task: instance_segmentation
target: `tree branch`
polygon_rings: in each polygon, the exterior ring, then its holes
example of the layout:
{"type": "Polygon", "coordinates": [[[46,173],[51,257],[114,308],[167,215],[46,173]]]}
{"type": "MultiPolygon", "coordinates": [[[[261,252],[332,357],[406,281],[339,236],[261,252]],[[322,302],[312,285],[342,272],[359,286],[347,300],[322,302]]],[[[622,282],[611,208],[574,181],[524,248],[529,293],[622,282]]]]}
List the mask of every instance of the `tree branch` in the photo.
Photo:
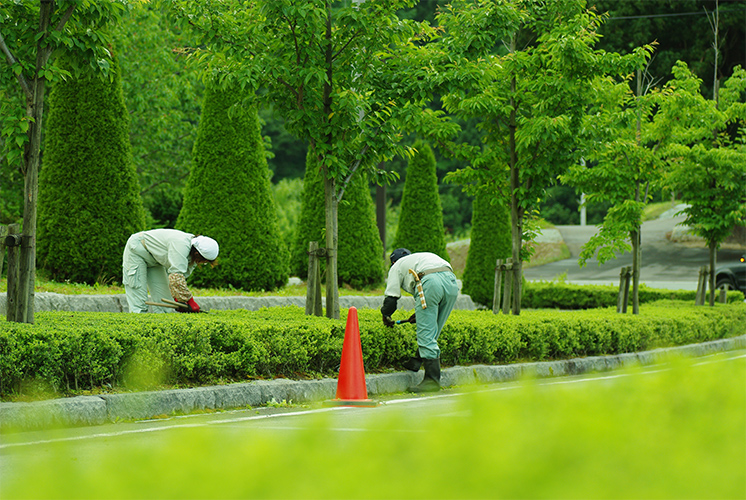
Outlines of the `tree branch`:
{"type": "MultiPolygon", "coordinates": [[[[21,72],[16,75],[16,77],[27,100],[33,99],[33,94],[31,90],[28,85],[28,83],[21,72]]],[[[11,67],[17,62],[10,51],[1,33],[0,34],[0,49],[5,55],[6,59],[11,67]]]]}
{"type": "Polygon", "coordinates": [[[366,154],[370,146],[366,144],[360,153],[360,158],[356,162],[351,170],[350,174],[346,177],[342,184],[340,191],[337,197],[338,202],[342,200],[346,187],[349,182],[356,171],[359,167],[362,161],[362,157],[366,154]]]}
{"type": "Polygon", "coordinates": [[[360,32],[359,31],[355,33],[350,37],[350,38],[332,57],[332,61],[336,60],[336,59],[352,42],[352,41],[356,39],[360,32]]]}
{"type": "Polygon", "coordinates": [[[300,93],[297,89],[287,82],[282,78],[278,77],[277,79],[278,83],[279,83],[287,88],[296,98],[299,104],[300,104],[300,93]]]}
{"type": "Polygon", "coordinates": [[[62,30],[71,17],[74,10],[76,6],[73,3],[62,16],[56,27],[53,29],[56,31],[62,31],[62,30]]]}

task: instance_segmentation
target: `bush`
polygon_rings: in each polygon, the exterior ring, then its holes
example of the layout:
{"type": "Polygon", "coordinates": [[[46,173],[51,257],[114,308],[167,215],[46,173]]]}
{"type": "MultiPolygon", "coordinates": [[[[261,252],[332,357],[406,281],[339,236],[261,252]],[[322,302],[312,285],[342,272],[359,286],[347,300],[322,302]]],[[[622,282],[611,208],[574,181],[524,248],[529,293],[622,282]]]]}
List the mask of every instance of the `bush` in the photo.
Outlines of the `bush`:
{"type": "MultiPolygon", "coordinates": [[[[383,248],[376,224],[375,209],[369,188],[367,176],[357,172],[346,187],[344,196],[339,205],[338,218],[338,275],[339,284],[347,284],[358,289],[366,286],[382,283],[384,276],[383,248]]],[[[308,277],[308,250],[310,241],[318,241],[321,248],[325,248],[325,208],[323,179],[312,152],[308,151],[307,164],[303,187],[302,208],[292,260],[292,273],[304,279],[308,277]]],[[[321,259],[321,271],[325,270],[325,259],[321,259]]]]}
{"type": "Polygon", "coordinates": [[[491,308],[494,295],[495,273],[496,262],[498,258],[510,258],[512,249],[511,244],[510,217],[508,209],[508,202],[504,197],[482,190],[475,198],[473,212],[471,238],[463,278],[463,293],[470,295],[473,301],[491,308]]]}
{"type": "Polygon", "coordinates": [[[233,287],[248,290],[273,290],[285,285],[288,277],[286,246],[280,238],[275,207],[270,184],[270,173],[267,163],[256,110],[239,108],[242,95],[238,88],[221,88],[211,87],[207,89],[197,138],[194,148],[192,169],[185,188],[183,205],[176,227],[195,234],[203,234],[214,238],[220,245],[219,265],[213,268],[205,267],[195,270],[192,281],[196,286],[211,287],[233,287]]]}
{"type": "MultiPolygon", "coordinates": [[[[522,307],[532,309],[586,309],[616,307],[618,299],[618,287],[611,285],[579,285],[560,282],[523,282],[522,307]]],[[[641,304],[664,300],[688,301],[694,303],[696,296],[696,291],[656,289],[641,285],[639,291],[639,300],[641,304]]],[[[743,301],[743,292],[732,291],[727,293],[727,303],[734,303],[743,301]]]]}
{"type": "Polygon", "coordinates": [[[119,68],[115,61],[113,81],[96,76],[84,76],[55,83],[49,98],[49,116],[46,127],[43,167],[40,171],[38,211],[38,264],[55,280],[90,284],[121,281],[123,249],[129,236],[145,228],[145,213],[139,193],[140,189],[131,155],[129,139],[129,116],[124,103],[119,68]]]}
{"type": "MultiPolygon", "coordinates": [[[[134,315],[110,313],[39,312],[34,325],[0,322],[0,390],[3,397],[24,394],[27,381],[41,381],[54,390],[65,392],[92,389],[106,384],[119,388],[139,390],[158,387],[164,384],[201,385],[260,378],[336,376],[344,339],[347,311],[341,311],[341,320],[306,315],[300,306],[256,310],[215,311],[204,315],[134,315]]],[[[708,308],[675,301],[661,301],[641,306],[641,315],[618,314],[612,309],[581,311],[524,311],[519,317],[482,311],[454,310],[439,339],[444,365],[506,363],[622,353],[712,340],[746,334],[746,306],[741,302],[708,308]]],[[[379,310],[363,309],[358,312],[365,372],[376,372],[396,367],[416,349],[415,325],[405,324],[391,329],[381,325],[379,310]]],[[[412,311],[398,311],[396,320],[407,318],[412,311]]]]}
{"type": "Polygon", "coordinates": [[[446,246],[443,222],[443,216],[441,203],[439,195],[434,154],[430,146],[420,140],[413,146],[418,151],[409,163],[406,174],[404,190],[402,196],[400,217],[393,248],[406,248],[413,252],[430,252],[438,255],[445,260],[450,261],[446,246]]]}

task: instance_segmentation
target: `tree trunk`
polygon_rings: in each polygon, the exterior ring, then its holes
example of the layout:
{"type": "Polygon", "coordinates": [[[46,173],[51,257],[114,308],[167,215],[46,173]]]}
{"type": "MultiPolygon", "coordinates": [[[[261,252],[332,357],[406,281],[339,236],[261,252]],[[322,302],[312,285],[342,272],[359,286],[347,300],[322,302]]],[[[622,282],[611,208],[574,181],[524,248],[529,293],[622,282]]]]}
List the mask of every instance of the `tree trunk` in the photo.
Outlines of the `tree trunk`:
{"type": "Polygon", "coordinates": [[[40,17],[38,33],[37,49],[36,70],[32,88],[33,95],[27,98],[27,114],[31,119],[24,154],[24,212],[20,258],[19,281],[17,291],[15,322],[34,323],[34,298],[37,214],[38,178],[44,98],[46,89],[46,79],[39,75],[51,55],[50,49],[42,45],[49,27],[54,4],[48,1],[42,1],[40,5],[40,17]]]}
{"type": "Polygon", "coordinates": [[[632,244],[632,251],[633,261],[632,268],[633,290],[632,298],[633,306],[633,314],[639,314],[639,286],[640,276],[641,254],[641,231],[638,226],[638,229],[630,233],[630,236],[632,244]]]}
{"type": "Polygon", "coordinates": [[[717,257],[716,259],[717,251],[717,246],[713,241],[709,245],[709,272],[708,276],[709,284],[709,305],[714,307],[715,297],[715,277],[716,279],[715,272],[717,257]]]}
{"type": "MultiPolygon", "coordinates": [[[[326,279],[326,317],[339,320],[340,314],[338,283],[338,260],[337,256],[338,244],[338,202],[335,178],[330,174],[326,162],[322,160],[322,171],[324,175],[325,199],[325,223],[327,256],[326,279]]],[[[333,52],[331,3],[327,0],[326,5],[327,17],[325,39],[326,46],[325,51],[325,60],[327,75],[327,79],[324,85],[324,116],[329,117],[332,113],[333,52]]],[[[330,132],[326,138],[327,151],[332,151],[333,138],[330,132]]]]}
{"type": "Polygon", "coordinates": [[[337,257],[338,241],[338,205],[336,195],[336,181],[327,177],[324,181],[325,191],[325,218],[327,258],[326,277],[326,317],[334,319],[340,319],[340,312],[338,286],[338,261],[337,257]]]}
{"type": "MultiPolygon", "coordinates": [[[[515,316],[520,314],[522,288],[522,266],[521,257],[523,214],[517,194],[520,182],[520,177],[517,164],[516,143],[515,135],[517,127],[516,114],[515,108],[516,104],[512,94],[509,102],[511,107],[509,129],[510,176],[511,202],[511,225],[512,247],[513,271],[513,304],[512,311],[515,316]]],[[[514,76],[511,82],[511,93],[514,94],[516,89],[516,80],[514,76]]],[[[512,40],[511,49],[514,42],[512,40]]]]}
{"type": "MultiPolygon", "coordinates": [[[[633,286],[632,303],[633,301],[633,314],[639,314],[639,287],[641,260],[641,225],[638,224],[635,230],[630,232],[633,256],[632,274],[633,286]]],[[[636,74],[637,85],[636,92],[636,104],[638,104],[636,115],[636,143],[639,148],[641,145],[641,112],[639,106],[640,99],[642,96],[642,70],[638,68],[636,74]]],[[[636,185],[635,198],[635,202],[640,202],[640,185],[639,180],[636,185]]],[[[647,199],[643,200],[646,204],[647,199]]]]}

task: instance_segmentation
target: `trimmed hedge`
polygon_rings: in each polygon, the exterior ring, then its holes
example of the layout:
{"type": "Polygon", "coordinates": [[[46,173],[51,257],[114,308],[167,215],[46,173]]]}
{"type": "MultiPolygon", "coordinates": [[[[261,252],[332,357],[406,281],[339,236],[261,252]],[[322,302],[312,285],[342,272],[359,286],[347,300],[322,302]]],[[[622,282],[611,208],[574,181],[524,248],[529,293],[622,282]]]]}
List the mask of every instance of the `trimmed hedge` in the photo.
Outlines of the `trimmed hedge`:
{"type": "MultiPolygon", "coordinates": [[[[42,384],[59,393],[106,387],[131,390],[155,388],[162,384],[201,385],[282,376],[292,378],[337,375],[346,325],[346,309],[339,320],[306,315],[300,306],[257,310],[218,311],[199,315],[134,315],[115,313],[38,312],[35,325],[10,322],[0,323],[0,396],[23,395],[25,386],[42,384]]],[[[520,316],[494,315],[488,311],[454,311],[439,338],[443,364],[493,364],[611,354],[694,343],[746,334],[746,303],[699,307],[673,300],[643,305],[640,315],[620,315],[609,309],[586,311],[525,311],[520,316]]],[[[366,372],[377,372],[396,367],[414,352],[416,345],[414,324],[387,328],[380,323],[380,312],[371,308],[357,311],[366,372]]],[[[396,317],[406,318],[412,311],[397,311],[396,317]]]]}
{"type": "MultiPolygon", "coordinates": [[[[539,282],[523,282],[522,307],[530,309],[586,309],[611,307],[616,308],[619,290],[618,286],[608,285],[577,285],[554,281],[550,282],[543,281],[539,282]]],[[[688,301],[693,304],[696,298],[696,291],[656,289],[641,285],[639,291],[639,298],[640,304],[663,300],[671,300],[688,301]]],[[[744,298],[744,293],[736,291],[729,291],[727,295],[727,303],[742,302],[744,298]]],[[[630,311],[632,306],[630,289],[630,301],[628,305],[630,311]]]]}
{"type": "Polygon", "coordinates": [[[259,120],[256,109],[252,107],[245,108],[238,106],[245,94],[236,86],[226,88],[207,86],[197,138],[195,142],[191,170],[184,191],[184,202],[175,227],[196,234],[203,234],[213,238],[221,245],[216,267],[205,266],[195,269],[189,283],[203,287],[233,287],[245,290],[275,290],[287,284],[289,254],[279,232],[276,209],[270,182],[271,173],[267,164],[259,120]]]}
{"type": "Polygon", "coordinates": [[[115,58],[111,80],[96,76],[83,76],[54,83],[49,98],[49,114],[46,126],[43,164],[39,174],[37,266],[46,271],[51,279],[85,284],[122,282],[122,253],[129,235],[145,228],[145,215],[129,140],[129,114],[125,105],[119,66],[115,58]]]}
{"type": "Polygon", "coordinates": [[[446,247],[442,208],[439,192],[435,157],[430,145],[422,141],[418,141],[413,145],[417,152],[409,161],[407,167],[404,188],[402,193],[401,208],[396,235],[394,239],[393,248],[406,248],[413,252],[431,252],[450,262],[450,258],[446,247]]]}
{"type": "MultiPolygon", "coordinates": [[[[345,194],[339,205],[338,216],[338,285],[346,284],[358,289],[383,282],[385,275],[383,252],[383,247],[376,224],[375,206],[370,193],[368,176],[358,171],[346,187],[345,194]]],[[[291,262],[291,273],[303,279],[308,279],[308,250],[310,241],[317,241],[322,248],[326,247],[325,230],[325,206],[324,181],[313,151],[309,149],[303,187],[301,213],[297,229],[291,262]]],[[[326,259],[321,259],[320,268],[323,276],[326,268],[326,259]]]]}
{"type": "Polygon", "coordinates": [[[483,189],[476,196],[473,205],[471,240],[469,246],[463,277],[463,293],[470,295],[474,302],[491,308],[494,299],[495,269],[497,258],[510,258],[512,254],[509,202],[504,196],[483,189]]]}

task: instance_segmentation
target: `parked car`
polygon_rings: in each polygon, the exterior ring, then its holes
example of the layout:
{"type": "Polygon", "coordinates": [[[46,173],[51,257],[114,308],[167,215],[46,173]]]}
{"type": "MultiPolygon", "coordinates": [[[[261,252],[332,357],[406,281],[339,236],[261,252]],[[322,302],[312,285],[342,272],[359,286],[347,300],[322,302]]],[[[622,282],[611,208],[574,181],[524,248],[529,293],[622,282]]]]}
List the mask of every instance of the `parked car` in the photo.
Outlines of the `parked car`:
{"type": "Polygon", "coordinates": [[[740,257],[739,262],[720,265],[716,268],[716,278],[715,280],[717,289],[723,288],[727,285],[731,289],[739,290],[746,295],[746,255],[740,257]]]}

